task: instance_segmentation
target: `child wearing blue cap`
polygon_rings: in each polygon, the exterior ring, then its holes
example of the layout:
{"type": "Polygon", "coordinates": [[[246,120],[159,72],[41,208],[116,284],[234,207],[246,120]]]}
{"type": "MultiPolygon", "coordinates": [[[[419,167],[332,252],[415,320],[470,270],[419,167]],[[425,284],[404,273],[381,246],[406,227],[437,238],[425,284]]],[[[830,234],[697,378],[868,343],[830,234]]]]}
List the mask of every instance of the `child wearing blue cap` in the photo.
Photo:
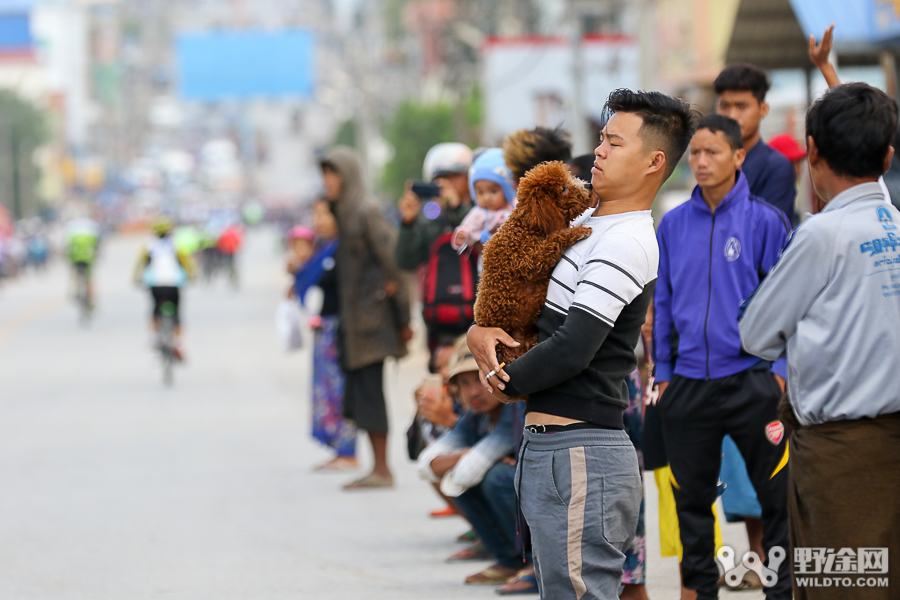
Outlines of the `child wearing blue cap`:
{"type": "Polygon", "coordinates": [[[474,161],[469,171],[469,184],[471,197],[476,199],[478,207],[470,211],[458,228],[454,232],[451,244],[455,250],[480,243],[485,243],[509,217],[514,207],[516,194],[513,184],[511,170],[507,167],[501,148],[489,148],[480,154],[474,161]]]}

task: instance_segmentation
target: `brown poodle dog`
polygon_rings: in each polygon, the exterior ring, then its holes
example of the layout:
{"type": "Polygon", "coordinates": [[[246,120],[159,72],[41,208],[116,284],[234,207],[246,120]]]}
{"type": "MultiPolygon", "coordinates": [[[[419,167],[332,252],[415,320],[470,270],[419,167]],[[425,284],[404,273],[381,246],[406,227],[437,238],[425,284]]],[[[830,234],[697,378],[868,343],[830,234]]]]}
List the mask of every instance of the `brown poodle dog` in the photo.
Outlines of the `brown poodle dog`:
{"type": "Polygon", "coordinates": [[[480,326],[501,328],[522,344],[514,349],[498,343],[497,352],[498,360],[508,364],[538,343],[535,324],[545,302],[551,274],[567,248],[590,235],[591,229],[584,226],[569,228],[569,223],[592,206],[592,199],[583,182],[575,178],[564,163],[556,161],[543,163],[531,169],[520,182],[518,189],[518,204],[507,221],[486,243],[483,250],[483,268],[473,315],[480,326]]]}

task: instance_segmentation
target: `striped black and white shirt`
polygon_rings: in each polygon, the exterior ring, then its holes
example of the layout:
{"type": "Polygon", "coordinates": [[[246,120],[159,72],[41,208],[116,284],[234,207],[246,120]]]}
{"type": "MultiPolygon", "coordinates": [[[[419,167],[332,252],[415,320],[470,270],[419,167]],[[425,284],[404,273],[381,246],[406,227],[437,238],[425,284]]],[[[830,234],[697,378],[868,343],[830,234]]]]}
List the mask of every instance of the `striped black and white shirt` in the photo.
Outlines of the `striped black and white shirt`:
{"type": "Polygon", "coordinates": [[[659,253],[651,211],[636,211],[621,214],[587,218],[583,223],[592,229],[591,236],[568,249],[553,272],[545,305],[537,324],[540,343],[505,369],[511,378],[505,393],[512,396],[529,394],[526,412],[540,412],[616,428],[622,428],[622,413],[629,403],[625,379],[636,367],[635,347],[652,298],[658,269],[659,253]]]}

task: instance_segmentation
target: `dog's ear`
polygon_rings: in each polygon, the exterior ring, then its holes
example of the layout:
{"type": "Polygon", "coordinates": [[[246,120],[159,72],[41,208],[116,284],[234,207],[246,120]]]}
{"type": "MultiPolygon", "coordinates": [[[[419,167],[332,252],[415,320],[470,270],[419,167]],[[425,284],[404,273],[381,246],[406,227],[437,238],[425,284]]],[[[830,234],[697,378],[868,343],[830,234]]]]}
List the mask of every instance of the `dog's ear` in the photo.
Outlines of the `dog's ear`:
{"type": "Polygon", "coordinates": [[[570,181],[567,167],[562,162],[550,162],[541,164],[529,171],[520,183],[518,193],[518,205],[528,226],[544,233],[564,229],[568,224],[563,204],[570,191],[570,181]]]}

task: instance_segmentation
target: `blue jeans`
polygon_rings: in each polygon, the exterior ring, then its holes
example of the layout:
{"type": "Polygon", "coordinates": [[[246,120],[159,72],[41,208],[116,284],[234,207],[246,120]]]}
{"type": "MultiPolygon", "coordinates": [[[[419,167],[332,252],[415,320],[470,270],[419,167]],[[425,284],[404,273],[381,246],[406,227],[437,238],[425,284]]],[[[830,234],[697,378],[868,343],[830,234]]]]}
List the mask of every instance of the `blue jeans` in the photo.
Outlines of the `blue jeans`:
{"type": "Polygon", "coordinates": [[[514,485],[515,467],[499,462],[490,468],[480,484],[468,490],[456,498],[457,503],[487,550],[494,555],[501,566],[509,568],[517,568],[523,566],[522,556],[516,549],[516,521],[517,515],[516,492],[514,485]]]}
{"type": "Polygon", "coordinates": [[[722,460],[719,478],[726,486],[725,490],[721,497],[727,522],[741,521],[745,518],[753,518],[760,519],[762,514],[762,508],[748,473],[746,464],[737,445],[730,435],[725,435],[722,448],[722,460]]]}

